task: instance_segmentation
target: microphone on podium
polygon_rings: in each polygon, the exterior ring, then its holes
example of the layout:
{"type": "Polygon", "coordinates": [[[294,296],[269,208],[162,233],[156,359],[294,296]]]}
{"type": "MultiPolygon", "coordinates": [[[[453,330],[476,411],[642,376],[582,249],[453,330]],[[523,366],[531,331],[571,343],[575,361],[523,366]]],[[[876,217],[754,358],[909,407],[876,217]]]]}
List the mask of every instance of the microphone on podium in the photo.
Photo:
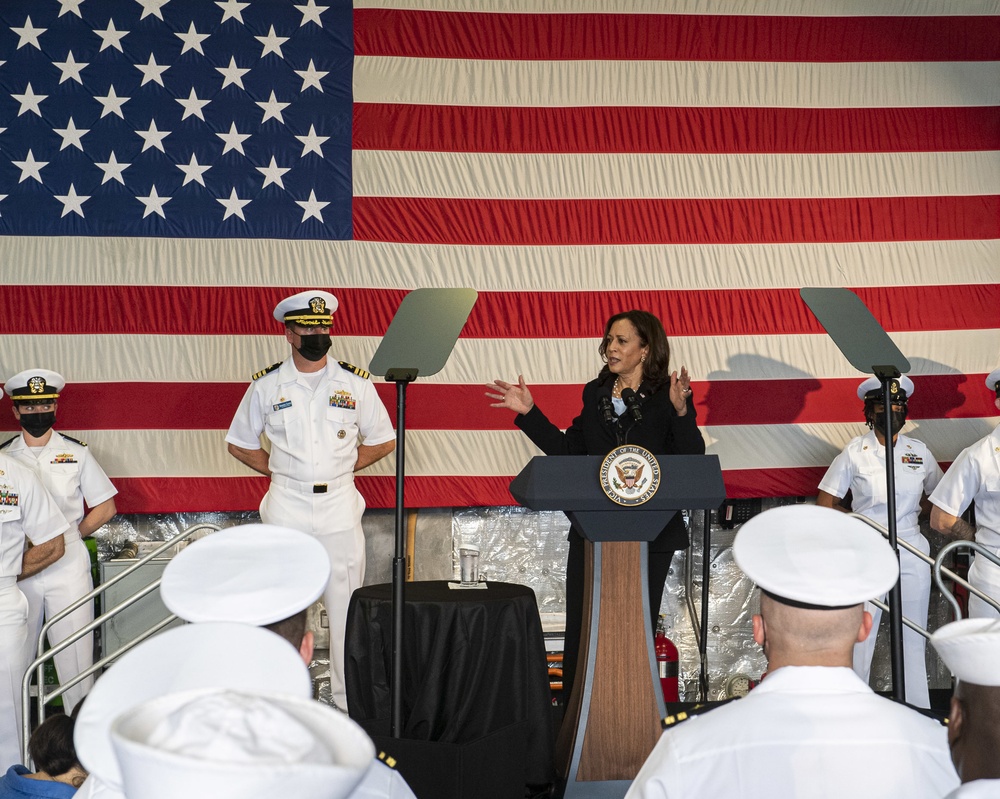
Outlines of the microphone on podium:
{"type": "Polygon", "coordinates": [[[639,397],[632,388],[624,388],[621,393],[621,397],[625,404],[627,411],[634,421],[638,423],[642,421],[642,412],[639,397]]]}

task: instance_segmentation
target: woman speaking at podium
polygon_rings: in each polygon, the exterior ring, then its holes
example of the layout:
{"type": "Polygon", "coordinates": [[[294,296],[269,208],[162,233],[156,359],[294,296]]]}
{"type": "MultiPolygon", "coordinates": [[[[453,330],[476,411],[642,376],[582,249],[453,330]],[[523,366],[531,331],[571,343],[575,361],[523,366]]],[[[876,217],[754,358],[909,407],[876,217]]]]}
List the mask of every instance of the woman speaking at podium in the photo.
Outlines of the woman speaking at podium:
{"type": "MultiPolygon", "coordinates": [[[[689,374],[683,365],[679,373],[669,371],[670,348],[660,319],[647,311],[631,310],[610,317],[598,350],[604,364],[597,377],[583,387],[583,409],[564,433],[555,426],[535,404],[522,375],[515,384],[496,379],[486,396],[497,401],[490,406],[516,411],[515,424],[547,455],[588,455],[603,456],[622,443],[640,446],[655,454],[705,454],[705,444],[696,422],[689,374]]],[[[566,585],[566,623],[563,671],[564,697],[570,697],[579,647],[583,607],[584,546],[582,536],[574,529],[570,530],[566,585]]],[[[648,566],[648,589],[650,619],[656,623],[665,582],[674,551],[687,547],[689,538],[679,513],[649,545],[648,566]]]]}

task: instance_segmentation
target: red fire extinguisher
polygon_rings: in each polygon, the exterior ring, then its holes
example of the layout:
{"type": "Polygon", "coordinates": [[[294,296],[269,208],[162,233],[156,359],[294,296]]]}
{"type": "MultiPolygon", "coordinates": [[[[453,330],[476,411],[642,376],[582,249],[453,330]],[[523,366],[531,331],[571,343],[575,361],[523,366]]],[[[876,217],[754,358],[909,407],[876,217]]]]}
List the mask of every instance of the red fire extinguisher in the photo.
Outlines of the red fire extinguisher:
{"type": "Polygon", "coordinates": [[[679,654],[677,648],[665,634],[665,617],[661,613],[654,639],[655,655],[663,694],[664,702],[679,702],[678,676],[679,670],[679,654]]]}

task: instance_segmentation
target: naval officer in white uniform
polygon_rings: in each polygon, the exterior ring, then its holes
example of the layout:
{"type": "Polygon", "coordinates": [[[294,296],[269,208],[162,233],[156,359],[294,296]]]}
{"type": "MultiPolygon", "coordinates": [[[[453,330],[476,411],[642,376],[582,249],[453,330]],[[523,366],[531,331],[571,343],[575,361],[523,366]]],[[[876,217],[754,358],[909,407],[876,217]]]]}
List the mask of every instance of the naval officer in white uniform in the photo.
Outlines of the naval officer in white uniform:
{"type": "Polygon", "coordinates": [[[943,626],[933,634],[931,640],[941,659],[954,675],[957,681],[949,712],[948,738],[954,762],[963,785],[947,799],[995,799],[1000,796],[1000,759],[996,756],[1000,748],[1000,620],[990,618],[961,619],[943,626]]]}
{"type": "Polygon", "coordinates": [[[343,654],[349,596],[364,583],[365,546],[361,520],[366,503],[354,484],[354,473],[388,455],[395,447],[395,433],[386,410],[364,370],[329,357],[331,318],[339,302],[330,292],[309,289],[279,302],[273,312],[274,318],[285,325],[285,337],[291,349],[291,358],[255,374],[226,435],[229,452],[244,464],[272,479],[259,509],[263,522],[296,528],[316,536],[329,553],[332,574],[323,598],[330,626],[331,690],[338,708],[347,709],[343,654]],[[261,432],[270,441],[270,453],[261,448],[261,432]]]}
{"type": "Polygon", "coordinates": [[[895,554],[880,534],[860,521],[828,509],[811,506],[785,506],[768,511],[743,524],[732,546],[736,563],[760,587],[760,614],[753,617],[753,633],[768,659],[767,677],[743,699],[668,727],[642,768],[625,799],[659,799],[665,797],[738,797],[742,799],[878,797],[884,799],[939,799],[958,785],[943,726],[912,709],[876,695],[852,670],[853,646],[871,632],[871,618],[862,603],[889,590],[899,576],[895,554]]]}
{"type": "MultiPolygon", "coordinates": [[[[90,555],[83,541],[116,514],[115,496],[118,492],[85,443],[54,430],[59,397],[65,386],[65,379],[54,371],[35,368],[20,372],[8,380],[4,387],[13,404],[13,411],[22,428],[21,434],[0,445],[0,450],[35,472],[71,525],[64,535],[65,554],[56,564],[32,577],[21,581],[19,586],[29,602],[28,629],[26,642],[28,663],[37,656],[37,642],[44,620],[51,618],[93,589],[90,555]]],[[[54,656],[57,675],[63,683],[93,665],[94,636],[89,634],[54,656]]],[[[94,605],[90,602],[52,626],[49,633],[49,642],[54,645],[94,620],[94,605]]],[[[70,712],[94,684],[92,675],[66,691],[62,696],[65,712],[70,712]]]]}
{"type": "MultiPolygon", "coordinates": [[[[1000,425],[989,434],[963,450],[955,460],[930,498],[932,504],[931,527],[945,535],[966,540],[973,540],[1000,555],[1000,425]],[[974,501],[976,527],[959,517],[974,501]]],[[[1000,602],[1000,568],[984,558],[976,557],[969,571],[970,584],[1000,602]]],[[[969,595],[969,617],[998,617],[997,611],[974,595],[969,595]]],[[[986,378],[986,386],[995,396],[996,407],[1000,411],[1000,368],[992,371],[986,378]]]]}
{"type": "MultiPolygon", "coordinates": [[[[868,378],[858,385],[857,395],[864,403],[865,420],[870,429],[865,435],[853,438],[834,460],[819,484],[817,505],[861,514],[888,528],[884,425],[887,411],[892,416],[897,536],[927,555],[930,551],[929,541],[920,533],[918,518],[922,510],[931,511],[927,498],[942,479],[942,472],[934,456],[923,442],[901,434],[914,388],[912,380],[905,375],[890,382],[890,404],[886,408],[881,382],[875,377],[868,378]],[[839,503],[849,492],[852,496],[850,509],[839,503]]],[[[926,630],[931,584],[930,566],[900,546],[900,577],[903,615],[926,630]]],[[[924,709],[930,706],[925,652],[926,638],[905,626],[903,631],[905,696],[908,703],[924,709]]],[[[854,648],[854,669],[868,683],[881,613],[877,606],[868,603],[865,608],[873,617],[873,633],[854,648]]]]}
{"type": "Polygon", "coordinates": [[[58,561],[66,551],[63,536],[69,526],[65,518],[33,472],[0,452],[0,772],[21,762],[21,682],[29,661],[25,660],[26,647],[28,602],[16,582],[40,572],[58,561]],[[25,551],[26,540],[33,546],[25,551]]]}

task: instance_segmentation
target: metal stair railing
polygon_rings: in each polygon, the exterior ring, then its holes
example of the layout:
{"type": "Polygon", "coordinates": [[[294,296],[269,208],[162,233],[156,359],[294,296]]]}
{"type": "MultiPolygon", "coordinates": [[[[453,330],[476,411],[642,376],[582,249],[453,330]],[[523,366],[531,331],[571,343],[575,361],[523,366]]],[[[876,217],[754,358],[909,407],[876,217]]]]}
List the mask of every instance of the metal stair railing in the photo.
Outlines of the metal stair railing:
{"type": "MultiPolygon", "coordinates": [[[[950,603],[954,611],[956,620],[962,618],[961,608],[952,591],[947,586],[942,576],[942,572],[951,578],[951,573],[943,567],[943,560],[952,552],[963,547],[969,548],[1000,567],[1000,557],[989,549],[974,541],[957,540],[947,543],[941,550],[932,565],[934,580],[940,591],[950,603]]],[[[960,579],[956,581],[964,586],[972,593],[1000,612],[1000,604],[996,600],[970,585],[967,581],[960,579]]]]}
{"type": "Polygon", "coordinates": [[[37,685],[37,716],[39,725],[44,719],[46,705],[72,687],[99,671],[136,645],[159,632],[178,618],[172,614],[146,631],[126,642],[114,652],[101,658],[84,671],[47,692],[44,679],[44,664],[56,654],[64,650],[146,596],[159,589],[161,579],[157,578],[77,631],[56,644],[44,649],[45,639],[52,625],[89,603],[140,568],[198,532],[205,530],[217,531],[221,529],[217,524],[200,523],[191,526],[137,561],[45,622],[41,629],[34,651],[39,654],[28,666],[22,679],[22,763],[29,763],[27,750],[31,721],[31,681],[34,674],[37,685]]]}
{"type": "MultiPolygon", "coordinates": [[[[943,574],[955,583],[961,585],[978,597],[1000,611],[1000,604],[994,599],[973,586],[967,581],[943,566],[943,558],[959,546],[968,545],[988,556],[988,558],[1000,565],[1000,558],[974,542],[962,541],[951,542],[943,547],[936,558],[932,558],[902,538],[897,536],[897,545],[905,549],[913,555],[926,563],[932,568],[935,581],[955,609],[957,618],[961,618],[960,608],[952,593],[944,587],[943,574]]],[[[862,514],[850,513],[849,515],[862,521],[878,531],[888,540],[889,534],[886,528],[862,514]]],[[[904,616],[903,623],[929,640],[930,633],[904,616]]],[[[888,612],[887,605],[878,600],[869,600],[883,611],[888,612]]]]}

